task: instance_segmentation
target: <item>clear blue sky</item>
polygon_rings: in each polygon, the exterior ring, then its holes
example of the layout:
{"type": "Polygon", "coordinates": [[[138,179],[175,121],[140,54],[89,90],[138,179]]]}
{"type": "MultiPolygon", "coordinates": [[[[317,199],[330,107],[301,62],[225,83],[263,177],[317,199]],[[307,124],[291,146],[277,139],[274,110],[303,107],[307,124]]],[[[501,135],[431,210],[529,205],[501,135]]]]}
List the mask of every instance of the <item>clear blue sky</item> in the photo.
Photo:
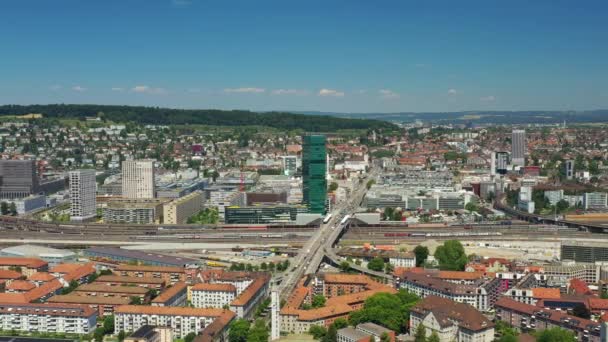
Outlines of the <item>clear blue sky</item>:
{"type": "Polygon", "coordinates": [[[284,0],[269,1],[259,0],[2,0],[0,4],[0,103],[88,103],[168,106],[172,107],[268,110],[307,110],[357,112],[559,109],[585,109],[608,108],[608,1],[563,1],[559,0],[481,1],[284,0]]]}

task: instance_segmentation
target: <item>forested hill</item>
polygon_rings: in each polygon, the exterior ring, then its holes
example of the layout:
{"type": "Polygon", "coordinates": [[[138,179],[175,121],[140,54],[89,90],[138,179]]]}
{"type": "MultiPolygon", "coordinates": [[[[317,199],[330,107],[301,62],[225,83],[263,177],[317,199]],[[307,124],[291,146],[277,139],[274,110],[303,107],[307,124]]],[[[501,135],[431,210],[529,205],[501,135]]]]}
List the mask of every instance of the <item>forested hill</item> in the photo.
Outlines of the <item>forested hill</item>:
{"type": "Polygon", "coordinates": [[[52,104],[50,105],[8,105],[0,106],[0,116],[34,114],[42,114],[48,118],[83,119],[87,117],[101,116],[106,119],[115,122],[134,122],[146,124],[161,124],[165,125],[178,124],[196,124],[234,126],[261,125],[287,130],[298,129],[314,132],[330,132],[342,129],[395,129],[396,125],[380,120],[341,118],[322,115],[307,115],[279,112],[259,113],[241,110],[226,111],[220,110],[192,110],[134,106],[87,105],[63,104],[52,104]]]}

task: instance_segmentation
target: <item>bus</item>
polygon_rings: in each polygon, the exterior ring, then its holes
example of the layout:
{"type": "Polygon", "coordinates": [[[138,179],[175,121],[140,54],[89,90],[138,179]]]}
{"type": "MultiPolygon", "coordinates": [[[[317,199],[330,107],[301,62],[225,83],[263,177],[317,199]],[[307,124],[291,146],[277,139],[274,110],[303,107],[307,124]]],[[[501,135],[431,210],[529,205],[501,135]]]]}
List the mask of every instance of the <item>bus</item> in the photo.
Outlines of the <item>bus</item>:
{"type": "Polygon", "coordinates": [[[328,214],[327,214],[323,220],[324,225],[325,224],[329,222],[332,216],[332,214],[330,213],[328,214]]]}

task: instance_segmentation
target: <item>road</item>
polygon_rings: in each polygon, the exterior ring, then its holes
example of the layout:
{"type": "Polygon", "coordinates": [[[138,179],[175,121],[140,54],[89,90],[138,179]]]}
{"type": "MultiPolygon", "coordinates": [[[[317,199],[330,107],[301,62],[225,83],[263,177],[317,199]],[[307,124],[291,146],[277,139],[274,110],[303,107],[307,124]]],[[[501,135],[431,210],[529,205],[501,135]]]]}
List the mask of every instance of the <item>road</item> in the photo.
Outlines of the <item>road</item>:
{"type": "Polygon", "coordinates": [[[287,298],[303,275],[315,273],[324,257],[332,247],[333,243],[347,224],[341,225],[340,221],[345,214],[352,215],[358,209],[367,189],[366,187],[368,179],[374,179],[378,172],[374,169],[359,183],[349,197],[349,200],[338,204],[332,211],[332,216],[329,222],[320,225],[319,229],[312,236],[304,245],[298,254],[293,260],[293,270],[286,276],[278,287],[281,299],[287,298]]]}

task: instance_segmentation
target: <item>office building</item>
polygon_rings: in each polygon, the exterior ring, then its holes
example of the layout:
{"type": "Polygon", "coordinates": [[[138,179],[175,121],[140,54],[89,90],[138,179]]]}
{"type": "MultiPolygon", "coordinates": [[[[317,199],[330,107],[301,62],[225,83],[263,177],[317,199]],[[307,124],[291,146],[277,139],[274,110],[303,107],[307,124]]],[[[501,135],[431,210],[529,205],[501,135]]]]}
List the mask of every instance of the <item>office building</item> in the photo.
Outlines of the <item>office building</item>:
{"type": "Polygon", "coordinates": [[[39,209],[46,208],[46,203],[47,197],[44,195],[29,195],[29,196],[22,198],[14,200],[16,210],[18,214],[23,214],[31,212],[39,209]]]}
{"type": "Polygon", "coordinates": [[[225,223],[236,224],[257,224],[280,223],[284,223],[295,222],[298,214],[308,212],[308,207],[300,205],[258,205],[256,206],[250,206],[246,207],[232,206],[225,208],[225,223]]]}
{"type": "Polygon", "coordinates": [[[95,170],[91,169],[80,169],[82,170],[70,171],[69,174],[70,203],[70,219],[74,221],[81,221],[90,219],[96,217],[96,179],[95,170]]]}
{"type": "Polygon", "coordinates": [[[471,341],[486,342],[490,342],[494,341],[494,325],[487,317],[470,305],[453,301],[453,300],[433,295],[423,299],[410,309],[410,331],[415,332],[421,323],[426,329],[426,332],[429,337],[434,331],[439,337],[439,341],[447,341],[466,342],[471,341]]]}
{"type": "Polygon", "coordinates": [[[571,260],[583,263],[594,263],[600,261],[608,261],[608,244],[602,242],[582,241],[563,241],[561,244],[561,260],[571,260]]]}
{"type": "Polygon", "coordinates": [[[0,199],[17,199],[26,197],[39,191],[39,185],[36,167],[36,162],[33,160],[0,160],[0,199]]]}
{"type": "Polygon", "coordinates": [[[512,130],[512,161],[513,165],[522,167],[525,166],[526,142],[526,134],[525,130],[512,130]]]}
{"type": "Polygon", "coordinates": [[[194,192],[166,203],[163,207],[163,220],[165,224],[185,224],[189,218],[197,214],[203,209],[204,196],[202,191],[194,191],[194,192]]]}
{"type": "Polygon", "coordinates": [[[22,303],[23,304],[0,304],[0,324],[2,330],[9,331],[13,330],[19,332],[30,333],[34,332],[47,333],[86,334],[92,333],[96,326],[97,316],[95,310],[85,306],[70,305],[22,303]]]}
{"type": "Polygon", "coordinates": [[[327,169],[326,138],[324,135],[316,135],[311,134],[303,136],[302,170],[303,186],[303,202],[308,206],[310,213],[324,213],[325,211],[327,192],[326,169],[327,169]]]}
{"type": "Polygon", "coordinates": [[[565,170],[566,178],[569,180],[573,179],[574,175],[574,161],[572,160],[566,160],[565,163],[565,170]]]}
{"type": "Polygon", "coordinates": [[[496,173],[503,175],[507,173],[509,162],[509,156],[508,152],[496,152],[496,173]]]}
{"type": "Polygon", "coordinates": [[[284,156],[283,159],[283,165],[284,175],[289,176],[293,176],[296,174],[297,170],[297,156],[284,156]]]}
{"type": "Polygon", "coordinates": [[[594,192],[592,193],[585,193],[583,196],[583,206],[585,210],[592,209],[608,209],[608,193],[604,192],[594,192]]]}
{"type": "Polygon", "coordinates": [[[163,205],[168,201],[164,199],[146,198],[129,199],[131,198],[119,198],[108,200],[106,206],[102,210],[103,223],[114,223],[119,224],[123,223],[140,224],[145,224],[160,223],[163,212],[163,205]]]}
{"type": "Polygon", "coordinates": [[[123,197],[127,198],[144,199],[155,198],[155,179],[154,160],[128,160],[122,162],[122,185],[123,197]]]}

